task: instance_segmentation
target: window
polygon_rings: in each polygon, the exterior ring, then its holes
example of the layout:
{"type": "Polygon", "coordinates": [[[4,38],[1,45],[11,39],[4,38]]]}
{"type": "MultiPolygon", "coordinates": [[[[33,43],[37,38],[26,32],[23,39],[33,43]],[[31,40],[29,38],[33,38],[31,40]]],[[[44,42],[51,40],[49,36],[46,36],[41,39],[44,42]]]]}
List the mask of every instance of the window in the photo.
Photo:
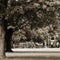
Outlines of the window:
{"type": "MultiPolygon", "coordinates": [[[[20,52],[22,55],[19,55],[22,56],[23,54],[24,57],[24,53],[27,54],[26,53],[30,53],[32,56],[32,54],[38,52],[36,53],[41,52],[52,52],[51,54],[53,55],[54,52],[60,52],[60,34],[59,30],[60,30],[59,24],[60,26],[60,22],[59,20],[60,16],[59,12],[60,14],[59,7],[60,7],[57,3],[56,1],[44,1],[40,2],[38,1],[34,1],[28,0],[30,1],[19,2],[19,5],[18,2],[18,0],[16,1],[14,0],[16,4],[17,3],[16,5],[13,5],[13,1],[11,6],[10,4],[9,8],[8,6],[7,9],[6,14],[4,22],[5,22],[5,33],[6,31],[5,36],[5,43],[6,41],[5,47],[6,45],[5,50],[5,52],[20,52]]],[[[26,55],[28,56],[29,56],[28,54],[26,55]]],[[[9,53],[11,54],[13,53],[9,53]]],[[[37,55],[39,55],[38,53],[37,55]]]]}

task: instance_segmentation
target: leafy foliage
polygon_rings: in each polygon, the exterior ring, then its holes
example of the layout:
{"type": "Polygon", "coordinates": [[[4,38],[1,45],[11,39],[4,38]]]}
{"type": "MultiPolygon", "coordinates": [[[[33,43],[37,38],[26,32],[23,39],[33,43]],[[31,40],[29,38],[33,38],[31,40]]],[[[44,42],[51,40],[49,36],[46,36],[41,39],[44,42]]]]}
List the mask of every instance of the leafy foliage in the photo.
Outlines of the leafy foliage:
{"type": "MultiPolygon", "coordinates": [[[[47,40],[48,33],[50,30],[50,25],[54,26],[51,28],[55,30],[57,28],[60,21],[59,17],[60,19],[60,7],[59,9],[60,5],[59,2],[58,4],[56,0],[55,1],[53,0],[37,0],[39,1],[34,1],[30,2],[32,1],[28,2],[26,1],[13,6],[11,6],[7,8],[6,13],[6,19],[8,23],[7,25],[9,25],[7,27],[11,26],[10,25],[15,27],[14,30],[13,36],[13,40],[16,41],[20,42],[21,40],[21,42],[24,41],[34,41],[35,43],[35,41],[39,42],[40,40],[40,42],[46,40],[47,40]],[[23,32],[25,33],[22,33],[23,32]]],[[[11,4],[13,5],[13,3],[11,4]]]]}

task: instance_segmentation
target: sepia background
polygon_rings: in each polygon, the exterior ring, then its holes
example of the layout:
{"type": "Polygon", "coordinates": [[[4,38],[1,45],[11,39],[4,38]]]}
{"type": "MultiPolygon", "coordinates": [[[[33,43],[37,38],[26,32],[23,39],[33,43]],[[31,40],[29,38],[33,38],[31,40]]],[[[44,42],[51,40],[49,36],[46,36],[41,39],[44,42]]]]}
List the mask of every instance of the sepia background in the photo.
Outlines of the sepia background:
{"type": "MultiPolygon", "coordinates": [[[[58,0],[48,0],[50,1],[46,0],[47,1],[43,0],[41,0],[35,1],[37,0],[30,2],[28,1],[30,0],[25,1],[25,2],[22,0],[21,1],[19,4],[18,0],[14,1],[15,0],[11,0],[13,1],[9,0],[9,1],[5,0],[7,1],[1,0],[0,1],[1,1],[0,6],[0,37],[1,41],[0,39],[1,46],[0,44],[0,52],[1,50],[0,55],[2,60],[3,58],[1,57],[4,56],[4,47],[5,49],[4,44],[5,41],[4,40],[5,29],[4,31],[5,28],[2,22],[3,20],[4,22],[4,18],[8,21],[8,25],[7,28],[9,29],[12,24],[12,28],[14,28],[14,32],[12,37],[12,41],[14,39],[14,43],[15,41],[18,40],[17,42],[16,44],[19,45],[17,44],[18,42],[19,44],[20,38],[18,36],[20,36],[20,35],[17,36],[16,38],[19,38],[17,39],[15,40],[14,37],[15,39],[15,36],[14,34],[16,33],[16,35],[20,33],[19,32],[23,34],[21,34],[22,37],[21,38],[23,38],[23,39],[25,43],[26,37],[24,36],[25,32],[22,30],[26,30],[28,33],[27,32],[29,39],[28,37],[27,41],[30,39],[31,42],[32,40],[31,39],[36,40],[35,37],[37,38],[38,36],[42,38],[44,40],[45,40],[45,36],[49,35],[47,33],[47,31],[51,32],[49,30],[51,26],[51,30],[55,31],[57,34],[57,35],[60,36],[60,3],[59,4],[60,1],[58,0]],[[21,14],[21,17],[19,17],[16,15],[18,15],[21,14]],[[18,21],[16,21],[17,19],[17,17],[19,18],[18,21]],[[10,4],[10,1],[13,3],[10,4]],[[40,36],[38,35],[43,34],[40,36]],[[41,32],[39,32],[40,29],[41,32]],[[31,37],[32,38],[29,37],[30,35],[31,37]],[[19,22],[18,24],[16,23],[19,22]],[[13,6],[10,6],[11,5],[13,6]],[[16,5],[18,6],[15,6],[16,5]],[[17,14],[18,13],[20,14],[17,14]],[[37,32],[39,33],[36,33],[37,32]]],[[[46,60],[50,58],[50,57],[46,57],[42,58],[43,57],[37,58],[33,57],[35,58],[30,58],[30,60],[38,59],[38,60],[42,59],[43,60],[45,58],[46,58],[46,60]]],[[[57,59],[59,58],[56,57],[52,57],[51,58],[52,60],[56,58],[57,59]]],[[[21,60],[18,58],[14,59],[14,57],[13,60],[21,60]]],[[[29,58],[20,58],[23,60],[27,59],[29,58]]],[[[59,37],[58,38],[58,42],[60,39],[60,37],[59,37]]],[[[8,58],[3,59],[5,60],[6,59],[7,60],[8,60],[8,59],[8,58]]],[[[13,59],[11,58],[9,59],[10,60],[13,59]]],[[[14,47],[16,47],[15,45],[14,47]]]]}

